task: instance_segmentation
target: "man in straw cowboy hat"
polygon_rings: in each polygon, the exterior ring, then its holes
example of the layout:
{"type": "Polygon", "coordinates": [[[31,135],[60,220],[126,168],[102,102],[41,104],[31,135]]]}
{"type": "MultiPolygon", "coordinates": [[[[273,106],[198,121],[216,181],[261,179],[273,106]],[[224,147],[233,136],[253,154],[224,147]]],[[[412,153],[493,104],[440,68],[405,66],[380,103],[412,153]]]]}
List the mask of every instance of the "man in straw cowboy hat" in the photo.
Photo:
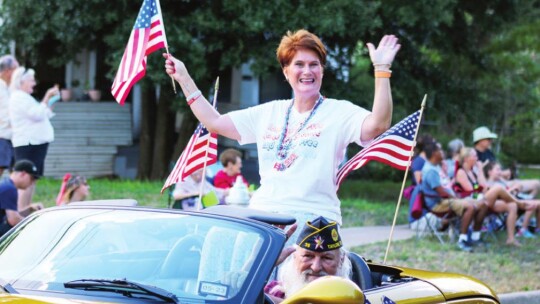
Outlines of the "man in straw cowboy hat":
{"type": "MultiPolygon", "coordinates": [[[[473,140],[475,149],[479,160],[483,166],[489,162],[496,162],[496,157],[491,148],[494,139],[498,138],[497,134],[493,133],[485,126],[477,127],[473,132],[473,140]]],[[[517,179],[511,180],[512,176],[511,170],[506,169],[502,171],[502,177],[507,180],[508,184],[518,184],[520,192],[528,194],[530,199],[536,197],[540,191],[540,181],[536,179],[520,180],[517,179]]]]}

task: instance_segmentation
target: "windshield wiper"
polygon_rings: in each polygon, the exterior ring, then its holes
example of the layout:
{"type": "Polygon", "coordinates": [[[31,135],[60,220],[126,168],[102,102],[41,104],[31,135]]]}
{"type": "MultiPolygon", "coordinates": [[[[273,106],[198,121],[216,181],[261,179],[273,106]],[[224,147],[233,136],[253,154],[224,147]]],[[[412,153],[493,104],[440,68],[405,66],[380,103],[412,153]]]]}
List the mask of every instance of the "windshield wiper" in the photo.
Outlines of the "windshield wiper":
{"type": "Polygon", "coordinates": [[[2,280],[0,280],[0,288],[1,288],[6,292],[12,294],[17,294],[19,293],[11,284],[6,282],[2,280]]]}
{"type": "Polygon", "coordinates": [[[108,291],[118,293],[128,297],[133,297],[133,294],[140,294],[153,296],[169,303],[179,303],[178,298],[172,293],[158,287],[147,285],[124,279],[82,279],[78,280],[75,280],[64,283],[65,288],[81,289],[91,291],[108,291]]]}

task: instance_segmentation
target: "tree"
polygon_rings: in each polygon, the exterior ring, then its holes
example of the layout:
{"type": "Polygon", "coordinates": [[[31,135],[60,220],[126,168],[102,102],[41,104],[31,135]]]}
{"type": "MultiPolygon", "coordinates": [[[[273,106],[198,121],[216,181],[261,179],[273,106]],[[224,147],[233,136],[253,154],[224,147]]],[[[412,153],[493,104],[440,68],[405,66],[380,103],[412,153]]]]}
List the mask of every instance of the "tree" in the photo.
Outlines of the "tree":
{"type": "MultiPolygon", "coordinates": [[[[430,95],[426,118],[432,124],[423,128],[443,138],[458,136],[468,139],[472,129],[481,123],[501,127],[505,136],[516,118],[521,123],[538,121],[538,113],[527,116],[527,109],[538,105],[537,77],[534,70],[538,67],[537,51],[527,53],[513,47],[515,40],[524,45],[537,43],[535,16],[539,9],[538,1],[514,0],[444,0],[436,1],[422,0],[404,3],[396,0],[368,1],[337,0],[333,1],[277,0],[272,2],[257,0],[188,1],[162,0],[161,5],[171,53],[183,60],[202,92],[209,92],[216,76],[227,77],[226,71],[250,60],[257,75],[264,76],[281,69],[275,59],[275,50],[282,35],[288,30],[305,28],[319,35],[329,50],[329,59],[322,91],[325,95],[347,99],[370,109],[372,102],[372,70],[365,47],[366,41],[377,42],[384,33],[397,33],[403,46],[393,67],[394,120],[398,120],[418,108],[424,92],[430,95]],[[501,104],[505,104],[504,116],[497,110],[501,104]],[[523,76],[521,82],[514,82],[516,75],[523,76]],[[527,64],[535,65],[535,69],[523,69],[527,64]]],[[[5,21],[0,30],[0,38],[4,41],[15,40],[23,58],[33,61],[42,60],[40,46],[46,43],[54,46],[56,56],[46,60],[52,65],[61,65],[72,59],[76,52],[102,42],[108,51],[105,60],[111,68],[109,79],[113,77],[140,6],[141,0],[108,1],[104,0],[42,0],[36,8],[36,2],[29,0],[4,0],[0,17],[5,21]]],[[[141,162],[139,166],[139,178],[161,178],[166,176],[170,162],[176,160],[197,122],[180,97],[170,95],[170,80],[163,72],[163,60],[159,54],[149,56],[147,75],[142,81],[144,118],[141,140],[141,162]],[[185,113],[184,128],[190,128],[175,135],[172,126],[172,113],[179,109],[185,113]],[[159,103],[152,97],[156,83],[161,87],[159,103]]]]}

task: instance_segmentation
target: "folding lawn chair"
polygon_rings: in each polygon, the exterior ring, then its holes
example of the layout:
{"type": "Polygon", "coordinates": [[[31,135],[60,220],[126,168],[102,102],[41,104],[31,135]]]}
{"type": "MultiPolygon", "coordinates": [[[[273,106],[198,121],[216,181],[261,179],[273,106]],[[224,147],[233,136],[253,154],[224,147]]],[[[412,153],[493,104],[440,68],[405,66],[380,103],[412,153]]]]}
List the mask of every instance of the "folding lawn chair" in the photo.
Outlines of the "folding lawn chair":
{"type": "Polygon", "coordinates": [[[439,240],[441,244],[445,244],[447,239],[452,242],[455,240],[456,232],[459,226],[459,218],[451,211],[445,212],[443,213],[433,212],[426,206],[424,196],[425,195],[420,189],[420,187],[416,187],[411,196],[410,207],[410,217],[415,220],[411,225],[411,228],[414,229],[417,238],[428,235],[434,235],[439,240]],[[448,220],[448,228],[441,231],[440,227],[443,220],[448,220]]]}

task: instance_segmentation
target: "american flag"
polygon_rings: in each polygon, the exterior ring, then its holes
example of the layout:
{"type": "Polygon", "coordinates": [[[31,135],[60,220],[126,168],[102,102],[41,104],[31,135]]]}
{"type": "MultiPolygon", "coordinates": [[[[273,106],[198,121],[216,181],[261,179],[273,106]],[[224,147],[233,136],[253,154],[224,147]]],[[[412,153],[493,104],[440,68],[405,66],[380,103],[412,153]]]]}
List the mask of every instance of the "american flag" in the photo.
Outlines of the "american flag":
{"type": "Polygon", "coordinates": [[[381,298],[381,300],[382,304],[397,304],[394,301],[383,295],[381,298]]]}
{"type": "Polygon", "coordinates": [[[174,168],[167,179],[161,191],[163,193],[164,190],[179,181],[183,181],[187,177],[197,170],[202,169],[205,165],[208,166],[217,162],[217,134],[211,133],[200,123],[190,139],[185,149],[180,156],[174,168]]]}
{"type": "Polygon", "coordinates": [[[143,4],[140,10],[121,61],[111,89],[111,92],[117,102],[123,105],[133,85],[145,75],[147,56],[153,52],[161,48],[167,47],[167,44],[161,11],[159,5],[159,0],[144,0],[143,4]]]}
{"type": "Polygon", "coordinates": [[[401,170],[405,170],[409,165],[411,151],[415,145],[414,138],[419,121],[420,111],[416,111],[385,132],[343,165],[338,171],[336,184],[338,189],[347,175],[352,171],[358,169],[371,160],[375,160],[384,163],[401,170]]]}

